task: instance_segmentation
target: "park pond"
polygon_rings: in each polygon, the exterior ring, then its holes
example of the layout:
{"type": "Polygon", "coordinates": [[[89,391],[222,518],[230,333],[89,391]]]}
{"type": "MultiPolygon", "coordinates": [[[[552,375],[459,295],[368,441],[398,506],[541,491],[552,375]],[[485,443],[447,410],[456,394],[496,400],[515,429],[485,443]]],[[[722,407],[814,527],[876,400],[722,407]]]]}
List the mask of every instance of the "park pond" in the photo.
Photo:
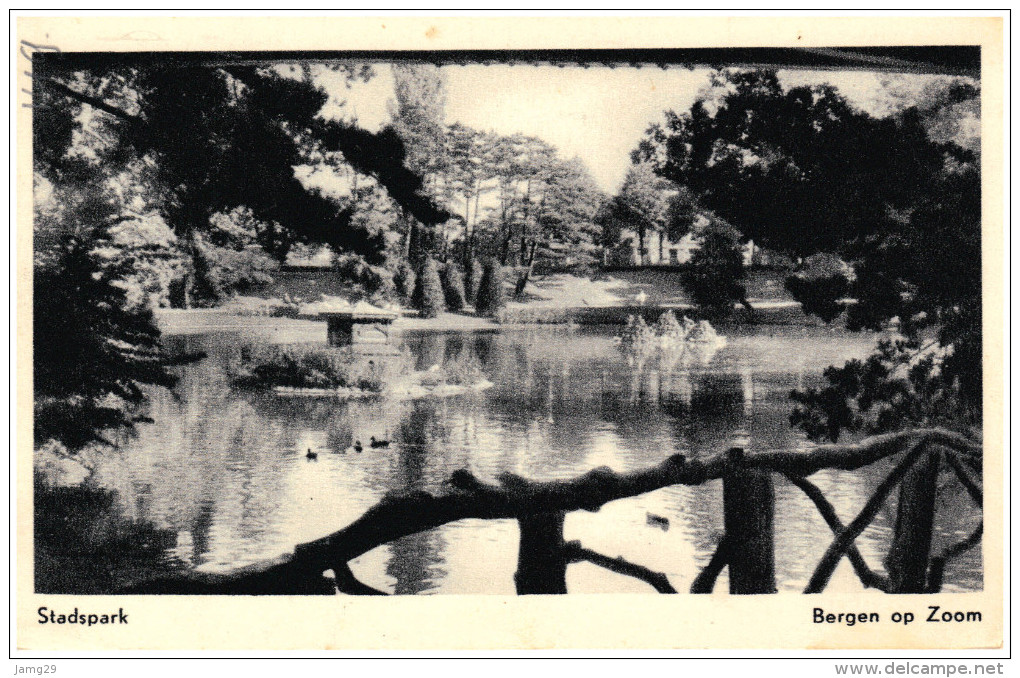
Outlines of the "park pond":
{"type": "MultiPolygon", "coordinates": [[[[174,392],[152,389],[148,423],[96,465],[93,480],[116,495],[122,520],[150,524],[165,538],[150,556],[180,568],[223,573],[291,551],[295,545],[336,531],[361,515],[388,491],[411,488],[439,491],[455,469],[466,468],[488,482],[506,470],[535,480],[568,479],[603,464],[621,472],[650,467],[677,451],[693,457],[715,454],[735,445],[749,450],[806,449],[811,445],[789,422],[791,389],[821,384],[824,367],[868,355],[878,336],[810,326],[722,327],[729,342],[717,352],[692,350],[680,355],[628,356],[614,339],[620,327],[510,326],[494,330],[454,331],[403,330],[398,339],[422,370],[451,361],[475,360],[493,387],[443,398],[345,400],[334,397],[304,397],[230,386],[225,367],[231,346],[258,333],[271,341],[325,340],[322,323],[281,325],[273,320],[246,318],[199,330],[170,329],[166,340],[173,349],[206,352],[205,359],[180,368],[181,380],[174,392]],[[371,447],[371,437],[391,441],[388,447],[371,447]]],[[[719,480],[695,487],[677,486],[610,503],[596,513],[568,513],[564,536],[603,554],[625,558],[666,574],[678,590],[685,590],[711,556],[722,534],[722,489],[719,480]]],[[[366,584],[398,594],[513,593],[519,529],[513,520],[465,520],[386,544],[351,562],[353,573],[366,584]]],[[[780,591],[801,591],[833,535],[811,502],[788,481],[776,476],[776,579],[780,591]]],[[[824,471],[812,477],[846,523],[855,515],[891,466],[887,461],[854,472],[824,471]]],[[[938,500],[936,550],[968,534],[981,518],[951,482],[938,500]]],[[[567,569],[570,593],[652,592],[646,584],[582,562],[567,569]]],[[[880,571],[895,520],[895,501],[889,503],[857,542],[864,557],[880,571]]],[[[978,590],[983,585],[980,547],[949,563],[945,590],[978,590]]],[[[110,559],[114,582],[133,583],[147,564],[110,559]]],[[[830,587],[855,591],[861,588],[844,560],[830,587]]],[[[715,590],[726,591],[725,571],[715,590]]]]}

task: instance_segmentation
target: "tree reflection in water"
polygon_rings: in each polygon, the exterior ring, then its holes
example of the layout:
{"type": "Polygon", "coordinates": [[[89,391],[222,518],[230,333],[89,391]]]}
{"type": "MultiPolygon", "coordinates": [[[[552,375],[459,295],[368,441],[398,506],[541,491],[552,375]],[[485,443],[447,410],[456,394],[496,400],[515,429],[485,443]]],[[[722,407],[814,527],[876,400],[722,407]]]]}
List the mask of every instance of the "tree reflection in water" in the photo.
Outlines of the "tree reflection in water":
{"type": "MultiPolygon", "coordinates": [[[[164,550],[189,566],[226,570],[281,553],[351,522],[389,491],[407,488],[436,489],[454,470],[465,467],[489,482],[507,470],[538,480],[573,477],[604,463],[621,472],[646,467],[677,451],[690,455],[712,454],[737,443],[749,449],[802,449],[807,443],[789,424],[789,390],[818,379],[824,366],[868,354],[874,338],[807,328],[771,328],[756,335],[732,334],[728,345],[713,356],[659,352],[629,360],[612,341],[614,329],[535,327],[479,333],[408,332],[402,339],[421,369],[451,361],[474,360],[494,386],[487,391],[446,398],[409,401],[282,397],[270,392],[233,390],[223,377],[224,359],[236,336],[224,333],[188,338],[188,348],[206,350],[208,359],[183,368],[178,396],[154,390],[150,412],[153,420],[96,474],[106,488],[117,491],[126,515],[172,535],[164,550]],[[388,448],[370,448],[370,436],[392,440],[388,448]],[[350,449],[355,439],[364,443],[362,454],[350,449]],[[319,452],[315,461],[304,458],[311,446],[319,452]]],[[[682,590],[715,549],[722,526],[720,483],[696,487],[674,487],[606,505],[599,513],[569,515],[565,537],[665,572],[682,590]],[[669,518],[669,532],[647,527],[646,512],[669,518]]],[[[367,584],[401,593],[512,592],[517,530],[511,521],[463,521],[406,538],[367,554],[354,565],[367,584]]],[[[784,591],[803,586],[806,563],[816,562],[826,545],[827,529],[808,500],[787,483],[777,479],[777,578],[784,591]]],[[[853,473],[821,473],[814,477],[845,521],[873,488],[883,469],[866,469],[853,473]]],[[[621,577],[608,579],[579,564],[568,571],[570,590],[596,591],[635,590],[621,577]]],[[[859,540],[862,553],[875,565],[887,547],[889,514],[859,540]]],[[[957,560],[955,580],[977,589],[981,580],[980,549],[957,560]]],[[[946,515],[938,528],[948,534],[969,529],[973,516],[946,515]]]]}

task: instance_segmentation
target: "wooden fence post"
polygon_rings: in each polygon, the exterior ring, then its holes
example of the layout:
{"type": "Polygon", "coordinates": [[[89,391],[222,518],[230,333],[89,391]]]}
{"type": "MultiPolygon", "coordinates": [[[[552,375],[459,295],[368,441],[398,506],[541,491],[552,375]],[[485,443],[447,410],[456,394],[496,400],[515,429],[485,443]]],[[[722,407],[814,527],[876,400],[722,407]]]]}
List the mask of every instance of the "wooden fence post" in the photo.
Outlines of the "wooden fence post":
{"type": "Polygon", "coordinates": [[[563,594],[567,593],[565,579],[567,560],[564,548],[563,528],[565,512],[549,512],[519,518],[520,539],[517,571],[514,576],[518,595],[539,594],[563,594]]]}
{"type": "Polygon", "coordinates": [[[730,546],[728,563],[730,594],[759,594],[776,592],[774,533],[774,488],[771,470],[741,468],[739,463],[743,456],[743,449],[734,448],[729,451],[732,467],[723,480],[724,520],[726,538],[730,546]]]}
{"type": "Polygon", "coordinates": [[[901,482],[894,536],[886,561],[890,584],[889,593],[924,593],[930,557],[938,479],[941,459],[938,451],[933,451],[920,458],[906,474],[901,482]]]}

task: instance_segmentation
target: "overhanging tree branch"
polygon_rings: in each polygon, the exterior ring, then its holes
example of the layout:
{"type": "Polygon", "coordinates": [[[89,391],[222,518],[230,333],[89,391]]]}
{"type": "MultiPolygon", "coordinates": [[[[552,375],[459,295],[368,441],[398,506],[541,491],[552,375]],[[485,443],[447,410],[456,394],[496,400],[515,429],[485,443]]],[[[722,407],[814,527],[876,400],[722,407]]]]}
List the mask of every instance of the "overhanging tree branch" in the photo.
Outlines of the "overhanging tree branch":
{"type": "Polygon", "coordinates": [[[137,115],[131,114],[98,98],[80,92],[50,77],[35,80],[55,91],[102,111],[127,121],[135,125],[140,126],[144,124],[144,119],[137,115]]]}

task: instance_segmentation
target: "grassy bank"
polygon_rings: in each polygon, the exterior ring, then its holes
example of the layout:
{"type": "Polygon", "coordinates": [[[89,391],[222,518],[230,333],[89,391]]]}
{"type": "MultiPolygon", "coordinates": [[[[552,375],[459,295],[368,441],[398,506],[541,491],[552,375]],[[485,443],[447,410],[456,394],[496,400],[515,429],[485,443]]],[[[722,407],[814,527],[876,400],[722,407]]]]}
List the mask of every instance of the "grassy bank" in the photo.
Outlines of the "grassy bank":
{"type": "MultiPolygon", "coordinates": [[[[395,332],[410,330],[459,331],[496,329],[501,325],[534,324],[624,325],[630,315],[654,323],[665,309],[699,320],[700,315],[683,290],[677,272],[668,270],[616,271],[603,277],[587,278],[564,274],[537,277],[527,290],[525,298],[511,301],[493,319],[476,316],[469,308],[462,313],[441,313],[437,318],[421,318],[406,308],[392,326],[395,332]],[[637,303],[638,295],[644,293],[644,304],[637,303]]],[[[271,295],[283,293],[287,296],[239,297],[216,309],[188,310],[161,310],[158,314],[161,329],[168,334],[185,334],[218,331],[252,332],[274,343],[325,341],[325,324],[317,319],[300,315],[300,305],[321,298],[317,291],[327,291],[326,276],[322,272],[291,273],[276,287],[268,285],[262,294],[271,295]]],[[[712,322],[719,325],[819,325],[818,320],[803,313],[799,304],[790,297],[777,273],[769,271],[751,271],[747,277],[748,295],[754,311],[738,306],[729,318],[712,322]]]]}
{"type": "MultiPolygon", "coordinates": [[[[647,323],[654,323],[664,311],[672,310],[678,315],[686,315],[694,319],[701,319],[701,314],[692,306],[625,305],[600,307],[549,308],[534,307],[523,305],[510,305],[498,315],[499,324],[537,324],[624,325],[630,316],[643,318],[647,323]]],[[[736,308],[731,316],[721,319],[713,319],[713,323],[724,325],[819,325],[820,321],[804,314],[797,303],[772,303],[755,306],[753,312],[742,307],[736,308]]]]}

